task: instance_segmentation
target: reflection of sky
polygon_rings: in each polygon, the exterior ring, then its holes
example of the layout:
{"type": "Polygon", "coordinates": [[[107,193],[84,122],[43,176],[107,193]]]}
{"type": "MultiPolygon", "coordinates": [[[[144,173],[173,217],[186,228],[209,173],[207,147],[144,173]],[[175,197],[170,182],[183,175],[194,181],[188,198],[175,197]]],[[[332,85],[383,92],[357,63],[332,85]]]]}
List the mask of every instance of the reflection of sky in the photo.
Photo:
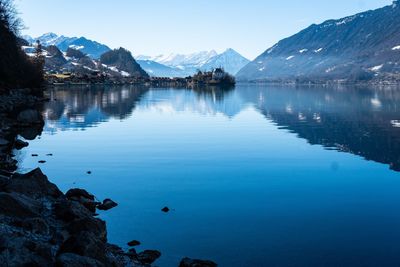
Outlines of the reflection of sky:
{"type": "Polygon", "coordinates": [[[159,249],[163,254],[159,266],[177,266],[179,259],[186,256],[216,260],[222,266],[263,266],[267,260],[273,266],[290,266],[294,262],[306,267],[311,261],[316,266],[324,266],[327,261],[334,266],[395,266],[400,259],[398,246],[400,215],[397,211],[400,200],[400,184],[399,173],[389,170],[388,166],[364,159],[351,153],[340,153],[310,143],[338,141],[349,146],[361,139],[366,146],[360,148],[366,153],[372,151],[378,159],[391,156],[386,140],[396,149],[397,128],[391,126],[390,119],[400,115],[396,108],[396,93],[378,93],[382,106],[378,111],[370,104],[375,93],[350,91],[346,94],[337,91],[287,88],[267,88],[248,86],[229,92],[218,102],[212,97],[181,90],[153,90],[144,93],[133,110],[118,108],[105,121],[83,131],[61,131],[54,135],[46,133],[20,153],[22,169],[28,169],[38,166],[37,160],[44,159],[48,162],[41,166],[50,179],[64,190],[74,187],[86,188],[101,199],[109,197],[120,203],[118,207],[101,215],[107,222],[110,241],[123,246],[132,239],[140,240],[143,244],[139,249],[159,249]],[[370,138],[348,132],[365,126],[370,132],[370,138]],[[159,210],[167,204],[173,211],[166,215],[159,210]],[[33,153],[39,154],[39,158],[29,157],[33,153]],[[121,112],[130,115],[120,119],[121,112]],[[46,153],[53,153],[54,157],[46,157],[46,153]],[[85,174],[90,169],[93,175],[85,174]]]}

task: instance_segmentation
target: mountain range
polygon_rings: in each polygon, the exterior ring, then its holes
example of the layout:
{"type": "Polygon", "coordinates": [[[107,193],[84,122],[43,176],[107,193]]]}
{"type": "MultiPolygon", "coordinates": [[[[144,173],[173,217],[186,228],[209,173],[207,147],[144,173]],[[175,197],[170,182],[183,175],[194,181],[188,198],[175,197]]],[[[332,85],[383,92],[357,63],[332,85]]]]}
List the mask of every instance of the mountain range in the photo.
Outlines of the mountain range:
{"type": "Polygon", "coordinates": [[[318,25],[314,24],[300,32],[279,42],[259,56],[253,61],[240,70],[236,76],[238,80],[280,81],[284,80],[311,81],[316,80],[320,81],[331,80],[357,81],[364,80],[400,80],[400,0],[395,0],[393,4],[379,9],[368,11],[351,16],[336,20],[329,20],[318,25]]]}
{"type": "Polygon", "coordinates": [[[102,54],[111,50],[108,46],[105,45],[92,40],[90,40],[84,37],[68,37],[61,35],[61,36],[54,33],[47,33],[35,38],[33,38],[27,35],[23,36],[24,39],[28,41],[28,43],[32,44],[39,40],[42,45],[47,47],[53,45],[58,47],[62,52],[66,52],[68,48],[72,48],[76,50],[79,50],[94,59],[99,59],[102,54]]]}
{"type": "Polygon", "coordinates": [[[190,76],[194,74],[199,70],[205,71],[221,67],[230,74],[234,75],[243,67],[250,62],[250,61],[231,48],[219,54],[215,50],[208,51],[204,51],[188,54],[178,54],[160,55],[152,57],[149,56],[139,55],[136,58],[141,65],[150,75],[155,76],[180,77],[190,76]]]}
{"type": "MultiPolygon", "coordinates": [[[[150,76],[159,77],[184,77],[193,75],[199,70],[210,70],[215,68],[222,67],[228,72],[234,75],[243,67],[250,62],[250,61],[231,48],[219,54],[215,50],[207,51],[202,51],[189,54],[177,54],[159,55],[154,57],[141,55],[134,57],[141,66],[150,76]]],[[[111,50],[107,45],[82,37],[67,37],[63,35],[58,35],[54,33],[47,33],[35,38],[27,35],[22,36],[29,44],[33,44],[38,40],[44,47],[52,46],[56,46],[60,51],[65,53],[70,48],[80,51],[93,59],[99,59],[101,55],[111,50]]]]}

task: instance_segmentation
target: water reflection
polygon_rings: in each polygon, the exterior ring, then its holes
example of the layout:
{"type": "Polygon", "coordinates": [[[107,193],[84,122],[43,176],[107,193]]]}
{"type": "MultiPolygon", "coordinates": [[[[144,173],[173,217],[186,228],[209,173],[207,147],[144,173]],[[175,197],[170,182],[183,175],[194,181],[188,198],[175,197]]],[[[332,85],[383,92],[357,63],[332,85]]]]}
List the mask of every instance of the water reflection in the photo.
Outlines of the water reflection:
{"type": "Polygon", "coordinates": [[[370,160],[382,163],[389,164],[391,169],[400,171],[400,130],[395,122],[400,118],[400,95],[398,90],[392,89],[344,88],[275,88],[252,90],[255,88],[242,88],[241,93],[244,99],[251,101],[258,100],[255,105],[265,117],[273,121],[281,128],[290,130],[301,138],[307,139],[310,144],[319,144],[328,149],[333,149],[358,155],[370,160]]]}
{"type": "Polygon", "coordinates": [[[136,105],[147,89],[143,87],[133,87],[125,86],[121,87],[99,86],[93,86],[89,87],[86,86],[82,87],[58,87],[49,89],[48,94],[51,100],[45,107],[44,116],[47,121],[45,131],[54,132],[58,130],[77,129],[83,129],[94,126],[111,118],[116,118],[122,120],[128,117],[135,108],[136,105]]]}
{"type": "Polygon", "coordinates": [[[48,91],[49,95],[53,100],[45,106],[44,113],[47,120],[45,131],[54,133],[59,130],[78,129],[83,129],[94,126],[111,118],[123,120],[130,116],[136,108],[147,109],[158,109],[161,113],[172,109],[179,112],[188,110],[205,115],[223,114],[231,119],[249,106],[253,106],[269,120],[274,122],[279,127],[290,131],[307,140],[312,145],[317,144],[329,149],[352,153],[377,162],[388,164],[392,170],[400,171],[400,91],[393,89],[303,87],[266,87],[251,85],[240,85],[234,90],[225,90],[211,89],[203,90],[197,89],[193,91],[188,89],[152,89],[131,86],[113,87],[53,88],[48,91]]]}

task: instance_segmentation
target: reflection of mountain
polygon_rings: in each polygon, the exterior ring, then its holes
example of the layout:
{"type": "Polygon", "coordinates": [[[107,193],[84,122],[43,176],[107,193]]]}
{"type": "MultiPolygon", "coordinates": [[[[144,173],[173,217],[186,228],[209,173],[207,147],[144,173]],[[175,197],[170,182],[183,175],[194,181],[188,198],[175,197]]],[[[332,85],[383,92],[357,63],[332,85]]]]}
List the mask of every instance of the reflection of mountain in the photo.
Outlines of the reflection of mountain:
{"type": "Polygon", "coordinates": [[[241,111],[242,107],[242,101],[236,93],[236,91],[213,88],[202,89],[180,89],[176,90],[170,89],[155,89],[150,91],[141,101],[140,108],[173,112],[179,112],[188,111],[204,115],[211,115],[222,114],[228,117],[233,117],[241,111]]]}
{"type": "Polygon", "coordinates": [[[110,118],[124,119],[129,116],[134,109],[141,96],[148,90],[144,88],[132,87],[101,87],[56,88],[48,90],[52,101],[45,106],[44,112],[47,122],[45,131],[54,131],[58,129],[77,128],[79,129],[94,126],[101,122],[106,121],[110,118]]]}
{"type": "Polygon", "coordinates": [[[398,104],[400,100],[400,92],[388,90],[364,90],[359,88],[355,89],[338,90],[318,88],[273,88],[257,90],[253,87],[239,90],[244,99],[254,102],[257,108],[269,119],[275,122],[278,126],[297,134],[301,138],[307,139],[310,144],[320,144],[327,148],[347,152],[364,157],[368,160],[389,164],[393,170],[400,171],[400,128],[397,122],[400,118],[398,104]]]}
{"type": "Polygon", "coordinates": [[[400,171],[400,107],[400,92],[395,90],[376,90],[357,88],[323,88],[259,87],[253,85],[239,87],[230,91],[214,89],[151,89],[131,87],[105,87],[57,88],[49,91],[51,98],[58,100],[50,102],[46,105],[44,114],[47,119],[46,131],[54,131],[61,129],[81,129],[94,126],[110,118],[125,119],[137,108],[141,110],[152,110],[164,112],[192,112],[204,115],[210,115],[223,114],[231,119],[247,106],[252,105],[269,119],[275,122],[277,126],[295,133],[301,138],[307,139],[310,144],[319,144],[328,149],[333,149],[358,155],[370,160],[390,165],[392,169],[400,171]]]}

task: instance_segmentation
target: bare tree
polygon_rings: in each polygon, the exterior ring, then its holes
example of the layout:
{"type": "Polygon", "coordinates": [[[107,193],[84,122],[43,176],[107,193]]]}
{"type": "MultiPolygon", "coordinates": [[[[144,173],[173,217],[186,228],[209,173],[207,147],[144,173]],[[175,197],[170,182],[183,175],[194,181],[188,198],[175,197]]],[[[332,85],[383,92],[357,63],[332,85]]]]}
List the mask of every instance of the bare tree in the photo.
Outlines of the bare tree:
{"type": "Polygon", "coordinates": [[[0,23],[5,26],[5,27],[16,35],[17,35],[20,30],[22,27],[22,22],[20,18],[18,17],[18,13],[14,4],[13,0],[0,0],[0,23]]]}

